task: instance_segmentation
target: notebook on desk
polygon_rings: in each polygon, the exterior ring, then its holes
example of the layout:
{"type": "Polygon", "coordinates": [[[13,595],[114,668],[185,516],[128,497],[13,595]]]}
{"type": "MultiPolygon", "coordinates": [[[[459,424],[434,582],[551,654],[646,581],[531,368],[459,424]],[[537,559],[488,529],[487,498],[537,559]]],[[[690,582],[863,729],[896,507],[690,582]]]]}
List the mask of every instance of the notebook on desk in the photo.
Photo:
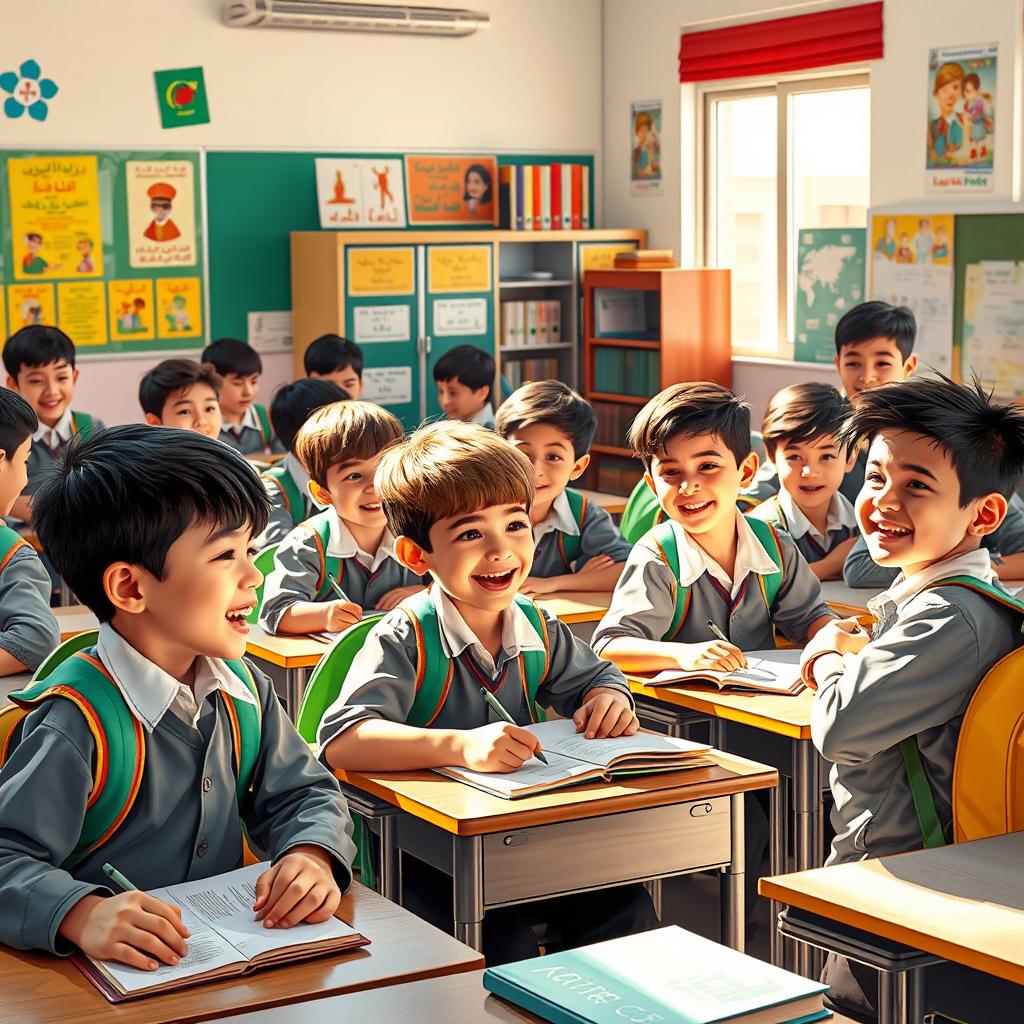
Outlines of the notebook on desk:
{"type": "Polygon", "coordinates": [[[697,686],[704,685],[718,689],[780,695],[795,695],[805,690],[800,671],[801,649],[785,649],[765,651],[745,652],[747,668],[729,672],[721,672],[709,670],[687,671],[676,669],[665,670],[649,677],[640,677],[647,685],[656,686],[676,685],[697,686]]]}

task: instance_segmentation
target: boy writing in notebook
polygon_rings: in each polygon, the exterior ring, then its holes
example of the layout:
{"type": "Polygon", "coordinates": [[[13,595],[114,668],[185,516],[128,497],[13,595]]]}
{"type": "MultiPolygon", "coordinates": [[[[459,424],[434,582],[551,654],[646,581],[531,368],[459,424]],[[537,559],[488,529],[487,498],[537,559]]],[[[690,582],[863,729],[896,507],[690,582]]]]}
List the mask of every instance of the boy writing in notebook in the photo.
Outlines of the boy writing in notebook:
{"type": "Polygon", "coordinates": [[[458,345],[439,358],[433,369],[433,376],[437,386],[438,402],[448,420],[460,420],[481,425],[493,430],[495,422],[492,396],[496,370],[494,359],[487,353],[473,345],[458,345]]]}
{"type": "Polygon", "coordinates": [[[346,392],[351,399],[359,399],[361,395],[364,360],[363,352],[357,344],[347,339],[334,334],[325,334],[313,341],[303,354],[304,368],[308,377],[328,379],[346,392]]]}
{"type": "MultiPolygon", "coordinates": [[[[387,450],[378,468],[377,486],[401,561],[416,572],[433,580],[432,588],[407,600],[376,624],[352,664],[337,702],[326,712],[318,735],[323,757],[333,768],[406,770],[459,765],[482,772],[508,772],[520,768],[539,749],[535,736],[522,727],[536,720],[535,702],[571,719],[589,737],[631,735],[638,727],[626,681],[614,666],[597,658],[564,624],[516,594],[531,572],[534,547],[529,511],[535,489],[530,461],[500,438],[477,425],[451,423],[426,426],[387,450]],[[419,666],[421,643],[426,657],[448,667],[448,679],[435,708],[422,708],[419,666]],[[531,691],[523,654],[546,651],[546,671],[531,691]],[[518,725],[501,722],[480,693],[482,685],[494,695],[518,725]]],[[[645,889],[629,886],[486,913],[483,948],[489,964],[537,955],[531,919],[554,921],[563,949],[656,926],[656,919],[645,889]]],[[[402,870],[406,904],[441,927],[451,927],[451,877],[408,858],[402,870]]]]}
{"type": "Polygon", "coordinates": [[[336,781],[314,758],[285,715],[268,679],[242,658],[259,572],[253,568],[252,536],[264,526],[268,503],[259,479],[238,453],[197,433],[132,425],[114,428],[68,448],[61,467],[40,488],[37,529],[59,572],[101,622],[97,643],[64,661],[45,681],[18,698],[28,713],[15,726],[0,775],[0,940],[10,946],[68,954],[75,945],[91,956],[151,971],[186,955],[189,935],[178,910],[141,891],[114,894],[101,868],[108,861],[142,890],[216,875],[242,866],[243,834],[274,863],[257,882],[254,913],[267,928],[328,919],[350,881],[350,819],[336,781]],[[67,522],[89,523],[89,530],[68,531],[67,522]],[[99,754],[105,753],[103,778],[95,777],[99,754]]]}
{"type": "Polygon", "coordinates": [[[670,386],[643,406],[630,428],[629,443],[646,468],[645,478],[667,519],[635,544],[611,599],[611,606],[594,633],[593,649],[625,671],[649,672],[677,668],[685,670],[734,670],[746,664],[742,651],[773,649],[775,627],[795,642],[805,642],[833,617],[822,597],[820,583],[789,536],[765,523],[745,518],[736,508],[737,495],[754,478],[758,459],[750,450],[750,408],[723,386],[710,383],[684,383],[670,386]],[[724,638],[717,637],[708,623],[713,623],[724,638]]]}
{"type": "Polygon", "coordinates": [[[418,576],[395,559],[394,544],[374,483],[374,474],[384,447],[403,436],[400,422],[387,410],[367,402],[339,402],[317,410],[300,429],[296,442],[297,455],[310,474],[310,494],[325,509],[295,529],[279,544],[274,557],[274,569],[266,581],[260,623],[270,632],[293,634],[341,630],[359,620],[364,610],[388,610],[422,587],[418,576]]]}
{"type": "Polygon", "coordinates": [[[535,496],[530,512],[536,546],[531,574],[520,591],[533,596],[558,591],[589,590],[610,590],[617,582],[630,549],[606,511],[567,486],[582,475],[590,461],[589,447],[597,427],[597,418],[589,403],[562,382],[550,380],[527,383],[512,394],[499,409],[495,429],[529,459],[534,469],[535,496]]]}
{"type": "Polygon", "coordinates": [[[174,358],[162,361],[144,375],[140,382],[139,399],[146,423],[155,426],[176,427],[197,432],[216,439],[220,436],[222,420],[219,402],[219,394],[222,381],[211,363],[199,363],[188,359],[174,358]]]}
{"type": "MultiPolygon", "coordinates": [[[[962,719],[975,688],[992,666],[1020,643],[1021,612],[1000,602],[1001,590],[982,540],[999,526],[1024,468],[1024,416],[1018,407],[995,405],[978,385],[960,386],[944,378],[923,378],[870,391],[859,399],[841,439],[848,445],[867,444],[867,476],[855,510],[872,557],[881,565],[900,570],[894,585],[868,604],[877,621],[870,635],[853,620],[831,622],[810,641],[801,659],[805,681],[817,690],[811,716],[812,739],[831,767],[835,833],[829,863],[839,863],[919,849],[923,841],[901,743],[914,738],[941,825],[952,820],[952,768],[962,719]]],[[[826,967],[834,1001],[869,1019],[873,1010],[875,977],[833,956],[826,967]]]]}

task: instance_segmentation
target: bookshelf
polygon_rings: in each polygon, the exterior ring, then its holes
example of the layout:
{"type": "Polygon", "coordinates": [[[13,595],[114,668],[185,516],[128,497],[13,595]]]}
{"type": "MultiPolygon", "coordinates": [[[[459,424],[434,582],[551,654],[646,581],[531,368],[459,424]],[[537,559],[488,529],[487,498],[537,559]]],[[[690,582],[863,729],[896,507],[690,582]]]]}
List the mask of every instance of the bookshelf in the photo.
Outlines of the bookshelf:
{"type": "Polygon", "coordinates": [[[638,410],[655,394],[672,383],[705,379],[731,387],[730,271],[726,270],[611,270],[588,271],[584,276],[583,319],[583,393],[597,413],[598,427],[584,486],[609,493],[628,494],[643,472],[626,445],[626,433],[638,410]]]}

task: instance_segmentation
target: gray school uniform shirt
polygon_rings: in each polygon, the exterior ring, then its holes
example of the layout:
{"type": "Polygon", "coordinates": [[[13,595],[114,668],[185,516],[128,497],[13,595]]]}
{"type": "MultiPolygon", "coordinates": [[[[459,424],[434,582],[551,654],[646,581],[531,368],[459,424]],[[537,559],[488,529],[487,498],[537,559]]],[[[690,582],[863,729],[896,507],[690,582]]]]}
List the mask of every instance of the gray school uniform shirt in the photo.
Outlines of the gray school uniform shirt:
{"type": "Polygon", "coordinates": [[[342,890],[348,887],[354,850],[347,806],[334,777],[318,762],[285,715],[268,678],[250,665],[262,708],[260,747],[249,796],[238,806],[230,722],[222,700],[212,697],[213,688],[249,692],[221,661],[200,658],[194,695],[132,648],[108,624],[102,626],[96,652],[146,732],[146,765],[134,806],[113,836],[69,872],[60,867],[76,845],[93,779],[94,741],[82,713],[68,700],[53,697],[28,713],[0,775],[0,942],[12,947],[69,954],[71,946],[57,931],[69,909],[87,894],[113,895],[101,867],[108,860],[142,890],[202,878],[238,868],[242,863],[242,823],[254,847],[276,861],[297,844],[315,844],[333,855],[335,877],[342,890]]]}
{"type": "Polygon", "coordinates": [[[219,439],[245,456],[265,454],[268,448],[272,454],[282,453],[286,450],[280,440],[272,433],[269,442],[264,440],[264,433],[254,404],[250,405],[239,424],[222,424],[219,439]]]}
{"type": "Polygon", "coordinates": [[[824,536],[815,528],[784,487],[779,493],[766,500],[747,513],[752,518],[767,522],[788,533],[808,563],[820,561],[839,544],[859,533],[854,508],[838,491],[833,495],[828,510],[824,536]]]}
{"type": "MultiPolygon", "coordinates": [[[[52,429],[41,423],[34,434],[26,466],[28,478],[28,483],[22,494],[33,495],[44,478],[54,470],[58,459],[62,454],[75,433],[74,414],[71,409],[67,409],[52,429]]],[[[105,428],[102,421],[94,418],[92,425],[93,434],[105,428]]]]}
{"type": "Polygon", "coordinates": [[[0,648],[6,651],[33,672],[61,642],[60,628],[49,605],[52,582],[37,553],[26,544],[22,544],[12,555],[0,574],[0,648]]]}
{"type": "Polygon", "coordinates": [[[308,490],[309,477],[304,468],[297,458],[290,453],[281,461],[282,468],[289,474],[302,498],[302,507],[293,519],[292,511],[286,502],[285,494],[280,484],[268,475],[260,475],[271,502],[271,508],[266,528],[255,541],[255,546],[260,549],[281,542],[296,526],[312,516],[319,509],[313,502],[308,490]]]}
{"type": "Polygon", "coordinates": [[[958,586],[924,589],[929,584],[946,577],[969,574],[998,587],[986,551],[979,549],[934,565],[908,580],[901,579],[867,606],[877,617],[872,639],[858,654],[820,661],[815,672],[818,688],[811,714],[812,741],[825,759],[832,762],[830,784],[834,800],[832,819],[836,834],[827,863],[839,863],[919,849],[923,844],[899,743],[916,735],[940,822],[952,818],[952,779],[956,747],[963,716],[978,683],[997,661],[1014,649],[1021,640],[1019,614],[974,591],[958,586]]]}
{"type": "Polygon", "coordinates": [[[534,528],[536,547],[531,575],[544,578],[576,572],[592,558],[605,553],[616,562],[626,561],[632,547],[621,535],[607,511],[592,501],[587,501],[581,525],[577,525],[564,490],[554,501],[545,519],[534,528]],[[560,546],[560,533],[580,537],[579,555],[571,565],[567,563],[560,546]]]}
{"type": "MultiPolygon", "coordinates": [[[[715,639],[706,622],[712,619],[732,643],[743,650],[762,650],[775,648],[773,625],[792,641],[804,642],[809,625],[819,617],[832,615],[823,598],[820,583],[787,533],[777,531],[782,554],[784,578],[770,614],[757,576],[777,572],[775,564],[742,515],[737,511],[737,550],[733,579],[689,537],[681,525],[671,521],[680,557],[681,584],[690,588],[690,607],[681,627],[672,640],[695,644],[715,639]]],[[[633,548],[611,599],[611,605],[592,636],[593,649],[600,654],[610,641],[622,636],[661,642],[674,617],[676,580],[653,546],[641,539],[633,548]]]]}
{"type": "Polygon", "coordinates": [[[341,559],[341,571],[337,578],[346,599],[365,609],[373,609],[384,595],[398,587],[423,585],[423,579],[399,563],[393,556],[394,539],[387,529],[376,553],[361,552],[350,532],[332,507],[292,531],[278,546],[274,558],[274,569],[266,580],[259,622],[268,632],[275,632],[285,612],[296,602],[332,601],[339,599],[329,584],[318,596],[318,583],[323,579],[320,540],[312,523],[328,521],[330,530],[326,554],[341,559]]]}
{"type": "MultiPolygon", "coordinates": [[[[531,720],[520,669],[519,654],[525,650],[542,651],[545,646],[524,612],[514,605],[503,614],[502,649],[495,663],[447,596],[436,583],[430,590],[438,615],[443,654],[454,661],[450,691],[431,727],[469,730],[499,721],[479,692],[485,684],[519,725],[528,725],[531,720]]],[[[415,627],[401,605],[376,623],[351,665],[340,694],[322,719],[318,736],[321,752],[333,739],[358,722],[374,718],[404,724],[415,700],[418,657],[415,627]]],[[[549,668],[537,692],[537,703],[569,718],[596,686],[620,690],[632,701],[625,678],[616,667],[598,657],[562,623],[541,608],[548,631],[549,668]]]]}

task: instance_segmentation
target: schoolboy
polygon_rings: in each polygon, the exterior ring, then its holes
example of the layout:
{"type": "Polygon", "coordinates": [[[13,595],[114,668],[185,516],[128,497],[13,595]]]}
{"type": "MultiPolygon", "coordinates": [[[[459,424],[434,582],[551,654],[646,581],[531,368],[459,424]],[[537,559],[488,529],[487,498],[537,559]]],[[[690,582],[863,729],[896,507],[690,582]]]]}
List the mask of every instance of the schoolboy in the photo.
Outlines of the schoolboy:
{"type": "Polygon", "coordinates": [[[12,506],[11,515],[26,522],[31,521],[30,498],[75,433],[87,437],[104,427],[103,423],[91,415],[71,409],[72,396],[81,372],[76,368],[76,350],[71,338],[57,327],[34,325],[22,328],[8,339],[3,350],[3,360],[7,375],[7,387],[22,395],[35,410],[39,423],[33,435],[27,466],[28,485],[12,506]]]}
{"type": "Polygon", "coordinates": [[[531,574],[520,589],[521,594],[535,595],[557,591],[587,590],[592,591],[610,590],[616,584],[630,550],[606,511],[566,486],[581,476],[590,461],[589,449],[598,423],[592,407],[582,397],[562,382],[550,380],[526,383],[500,406],[494,429],[529,459],[534,471],[534,499],[529,512],[536,546],[531,574]]]}
{"type": "Polygon", "coordinates": [[[838,436],[848,412],[848,404],[833,386],[820,383],[805,383],[784,388],[771,399],[764,418],[761,432],[768,456],[777,468],[781,488],[778,494],[764,501],[747,514],[786,531],[794,541],[814,574],[821,580],[841,579],[845,558],[856,541],[858,533],[853,507],[838,490],[852,461],[839,445],[838,436]]]}
{"type": "Polygon", "coordinates": [[[261,548],[281,541],[293,529],[312,515],[315,509],[309,489],[309,475],[295,453],[295,439],[300,428],[312,413],[323,406],[348,399],[349,394],[329,380],[305,378],[279,388],[271,401],[270,412],[278,436],[288,452],[279,464],[265,471],[261,475],[271,500],[271,508],[266,528],[258,539],[257,546],[261,548]]]}
{"type": "Polygon", "coordinates": [[[265,585],[260,622],[269,632],[293,634],[341,630],[359,620],[364,609],[388,610],[422,587],[418,576],[395,560],[392,537],[374,485],[374,473],[384,448],[402,436],[402,425],[389,411],[368,402],[338,402],[315,411],[301,428],[295,442],[297,456],[310,474],[310,495],[324,510],[290,532],[278,546],[274,559],[274,568],[265,585]],[[342,593],[336,594],[331,577],[342,593]]]}
{"type": "Polygon", "coordinates": [[[364,355],[358,344],[336,334],[325,334],[313,341],[303,354],[304,366],[307,376],[314,378],[326,378],[345,390],[352,399],[359,399],[362,393],[364,360],[364,355]]]}
{"type": "MultiPolygon", "coordinates": [[[[458,765],[485,772],[515,771],[537,751],[537,741],[522,726],[534,721],[534,709],[526,694],[523,659],[529,652],[547,652],[547,670],[536,691],[536,702],[572,719],[587,737],[632,734],[638,727],[627,685],[617,668],[599,658],[552,615],[529,606],[538,616],[536,624],[515,597],[531,570],[534,546],[529,511],[535,485],[529,461],[502,439],[478,425],[440,422],[423,428],[385,451],[375,479],[401,562],[434,582],[429,590],[406,601],[376,624],[353,662],[338,700],[326,713],[319,732],[322,755],[332,767],[402,770],[458,765]],[[438,656],[450,665],[450,680],[439,707],[425,728],[407,724],[418,690],[418,623],[428,616],[437,623],[438,656]],[[484,684],[519,725],[500,722],[479,693],[484,684]]],[[[530,919],[552,922],[562,949],[657,926],[649,896],[641,886],[629,886],[486,913],[484,921],[484,951],[489,964],[536,955],[537,945],[530,919]]],[[[443,928],[451,925],[451,877],[409,858],[403,865],[404,903],[443,928]]]]}
{"type": "Polygon", "coordinates": [[[69,448],[60,469],[40,487],[37,530],[60,573],[101,622],[97,645],[65,661],[48,679],[78,693],[75,701],[50,691],[26,701],[29,713],[17,724],[0,777],[0,940],[10,946],[68,954],[75,945],[90,955],[150,970],[185,955],[189,935],[177,909],[143,892],[113,893],[101,867],[109,861],[141,890],[214,875],[242,865],[242,824],[252,845],[275,862],[257,883],[254,910],[267,928],[327,919],[350,880],[350,820],[336,781],[319,765],[287,719],[267,677],[242,659],[258,575],[252,564],[251,539],[267,518],[267,498],[252,468],[227,446],[193,432],[128,425],[107,430],[69,448]],[[103,811],[89,809],[98,736],[109,735],[112,720],[140,739],[119,745],[105,765],[104,784],[132,769],[140,775],[134,801],[125,804],[104,841],[85,843],[103,811]],[[89,695],[99,684],[111,703],[89,705],[89,695]],[[234,759],[253,768],[237,779],[234,759]],[[68,522],[89,523],[89,530],[67,530],[68,522]],[[134,747],[134,768],[120,761],[134,747]],[[96,711],[91,727],[84,709],[96,711]]]}
{"type": "Polygon", "coordinates": [[[176,427],[197,432],[212,438],[219,438],[222,422],[219,401],[221,379],[212,365],[187,359],[165,359],[144,375],[140,382],[139,399],[146,423],[151,425],[176,427]]]}
{"type": "MultiPolygon", "coordinates": [[[[51,581],[38,556],[29,544],[8,526],[0,524],[0,677],[35,669],[60,642],[60,630],[49,605],[51,581]]],[[[4,387],[0,392],[0,515],[6,515],[27,484],[27,462],[38,421],[34,410],[22,397],[4,387]]]]}
{"type": "Polygon", "coordinates": [[[262,362],[259,354],[249,345],[239,339],[224,337],[214,341],[203,350],[200,361],[213,365],[222,381],[219,396],[222,419],[220,439],[245,455],[284,453],[285,449],[274,433],[271,420],[266,407],[255,402],[262,371],[262,362]]]}
{"type": "MultiPolygon", "coordinates": [[[[976,686],[993,665],[1020,643],[1020,613],[1002,604],[984,589],[1001,589],[981,540],[998,528],[1024,468],[1024,414],[1015,406],[994,404],[978,384],[963,386],[939,376],[871,390],[860,397],[841,439],[845,445],[868,444],[867,478],[855,509],[872,557],[882,565],[901,570],[895,584],[868,605],[877,620],[871,636],[851,620],[829,623],[809,643],[802,657],[803,678],[817,690],[811,714],[812,741],[833,766],[830,774],[835,832],[829,864],[920,849],[922,838],[900,743],[915,737],[940,823],[950,822],[954,757],[963,715],[976,686]],[[943,582],[967,578],[969,586],[943,582]]],[[[833,1000],[863,1014],[874,993],[863,991],[863,972],[833,957],[828,965],[833,1000]]]]}
{"type": "Polygon", "coordinates": [[[493,429],[495,422],[492,393],[495,380],[495,361],[489,354],[471,345],[460,345],[454,347],[438,359],[432,371],[437,387],[438,402],[448,420],[462,420],[493,429]]]}
{"type": "Polygon", "coordinates": [[[635,544],[611,599],[611,606],[594,633],[593,649],[626,671],[655,671],[665,669],[736,669],[746,664],[742,651],[773,648],[775,626],[793,641],[803,642],[833,617],[822,597],[820,585],[790,536],[756,520],[747,520],[736,508],[737,495],[755,477],[757,458],[750,449],[750,408],[725,387],[708,382],[672,384],[642,407],[629,431],[629,443],[646,468],[645,478],[667,519],[635,544]],[[716,639],[707,622],[713,621],[728,640],[716,639]]]}

